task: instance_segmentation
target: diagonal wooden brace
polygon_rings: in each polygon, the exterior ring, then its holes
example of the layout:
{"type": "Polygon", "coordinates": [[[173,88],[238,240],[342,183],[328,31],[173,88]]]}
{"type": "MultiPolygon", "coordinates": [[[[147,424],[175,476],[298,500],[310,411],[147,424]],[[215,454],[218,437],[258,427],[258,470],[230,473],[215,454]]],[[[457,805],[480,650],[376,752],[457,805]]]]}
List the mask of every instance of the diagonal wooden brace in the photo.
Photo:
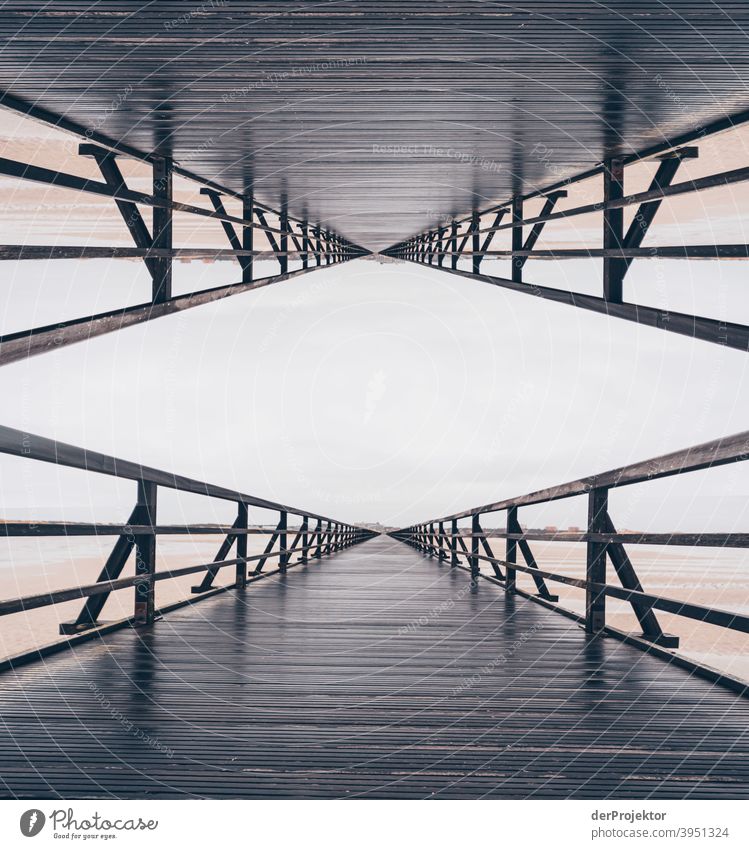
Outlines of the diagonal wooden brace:
{"type": "MultiPolygon", "coordinates": [[[[641,203],[624,237],[622,244],[622,248],[636,248],[640,247],[662,203],[661,199],[641,203]]],[[[699,149],[695,147],[686,147],[668,153],[660,158],[660,164],[647,191],[659,190],[671,185],[682,161],[686,159],[697,158],[699,149]]],[[[623,275],[627,272],[632,262],[632,257],[622,258],[623,275]]]]}
{"type": "MultiPolygon", "coordinates": [[[[207,570],[203,579],[200,585],[193,586],[191,591],[195,594],[202,593],[212,589],[214,579],[218,572],[220,567],[212,567],[207,570]]],[[[229,533],[226,536],[214,558],[214,562],[220,562],[226,560],[231,549],[237,539],[237,535],[229,533]]],[[[241,518],[239,515],[231,527],[238,528],[242,526],[241,518]]]]}
{"type": "MultiPolygon", "coordinates": [[[[98,577],[97,582],[111,581],[117,579],[121,574],[135,546],[135,536],[131,534],[124,534],[118,537],[108,558],[98,577]]],[[[59,627],[60,634],[66,635],[73,634],[96,627],[101,624],[98,619],[110,594],[107,593],[89,597],[83,606],[75,622],[61,623],[59,627]]],[[[136,526],[147,522],[146,513],[141,505],[136,505],[132,511],[127,521],[127,525],[136,526]]]]}
{"type": "MultiPolygon", "coordinates": [[[[108,186],[114,190],[126,188],[125,180],[116,161],[116,153],[89,143],[79,145],[79,154],[83,156],[89,156],[94,158],[108,186]]],[[[131,235],[136,246],[143,249],[151,249],[153,245],[152,236],[136,204],[132,202],[115,198],[116,205],[131,235]]],[[[159,270],[155,259],[146,256],[144,262],[153,280],[156,280],[159,270]]]]}
{"type": "MultiPolygon", "coordinates": [[[[533,574],[532,577],[535,583],[540,597],[548,601],[557,602],[559,597],[550,593],[542,576],[533,574]]],[[[526,539],[518,539],[517,543],[525,560],[528,567],[532,569],[539,569],[526,539]]],[[[512,515],[508,515],[508,532],[515,534],[523,534],[522,529],[516,517],[512,515]]]]}
{"type": "MultiPolygon", "coordinates": [[[[629,600],[643,630],[642,638],[661,646],[668,648],[678,648],[680,638],[663,632],[652,606],[639,599],[629,600]]],[[[644,592],[642,585],[622,543],[610,542],[607,545],[607,552],[622,586],[626,589],[644,592]]],[[[601,524],[605,533],[616,533],[616,529],[609,514],[605,512],[602,517],[601,524]]]]}
{"type": "MultiPolygon", "coordinates": [[[[208,196],[216,212],[223,216],[227,215],[221,195],[219,192],[213,189],[204,187],[200,189],[200,194],[208,196]]],[[[222,227],[232,248],[237,251],[242,250],[243,246],[241,241],[232,223],[225,220],[221,220],[222,227]]],[[[252,267],[252,257],[236,256],[237,259],[244,273],[250,267],[252,267]]]]}

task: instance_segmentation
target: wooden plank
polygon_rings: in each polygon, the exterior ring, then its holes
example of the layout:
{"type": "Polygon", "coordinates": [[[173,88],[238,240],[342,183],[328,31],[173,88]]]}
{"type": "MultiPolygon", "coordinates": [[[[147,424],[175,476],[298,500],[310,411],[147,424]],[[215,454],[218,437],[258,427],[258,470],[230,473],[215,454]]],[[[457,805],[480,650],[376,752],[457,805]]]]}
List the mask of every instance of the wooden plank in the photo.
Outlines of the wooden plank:
{"type": "Polygon", "coordinates": [[[577,624],[518,596],[508,596],[488,580],[472,586],[468,572],[423,556],[392,539],[380,537],[320,564],[295,565],[293,587],[277,574],[253,586],[251,606],[246,595],[224,593],[202,602],[199,617],[187,606],[137,633],[125,628],[61,655],[3,674],[0,695],[3,795],[21,798],[594,798],[598,799],[749,798],[749,702],[626,644],[604,638],[587,639],[577,624]]]}

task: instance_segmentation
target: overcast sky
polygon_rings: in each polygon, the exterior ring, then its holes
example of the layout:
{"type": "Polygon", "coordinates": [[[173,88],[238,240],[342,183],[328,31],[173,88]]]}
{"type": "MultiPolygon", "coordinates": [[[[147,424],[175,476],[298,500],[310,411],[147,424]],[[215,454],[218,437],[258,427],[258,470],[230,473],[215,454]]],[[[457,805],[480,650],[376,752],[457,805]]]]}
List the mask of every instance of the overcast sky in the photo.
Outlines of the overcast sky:
{"type": "MultiPolygon", "coordinates": [[[[742,353],[408,265],[358,261],[76,345],[0,370],[5,424],[349,520],[402,524],[535,489],[746,428],[747,358],[742,353]]],[[[22,459],[0,459],[4,507],[30,506],[38,519],[58,514],[64,503],[68,518],[122,519],[134,488],[80,472],[64,472],[22,459]]],[[[86,297],[106,284],[108,303],[124,296],[142,272],[136,263],[93,262],[17,264],[9,289],[26,297],[31,312],[52,314],[63,300],[70,313],[87,311],[86,297]],[[44,291],[44,308],[35,299],[44,291]]],[[[747,497],[746,474],[726,488],[732,469],[699,476],[698,488],[682,478],[675,492],[702,495],[698,514],[683,515],[687,503],[680,497],[653,515],[653,499],[641,501],[624,525],[702,528],[722,491],[732,504],[718,523],[726,530],[747,497]]],[[[219,270],[206,265],[180,267],[198,285],[237,273],[223,262],[219,270]]],[[[543,517],[556,524],[568,518],[560,504],[543,517]]],[[[191,500],[183,505],[192,518],[210,519],[191,500]]],[[[650,484],[648,494],[670,490],[672,485],[650,484]]]]}
{"type": "MultiPolygon", "coordinates": [[[[426,268],[367,260],[350,263],[73,346],[1,369],[2,423],[344,519],[401,525],[565,481],[747,428],[748,359],[744,353],[521,295],[426,268]]],[[[5,262],[0,312],[3,333],[144,300],[150,284],[139,262],[117,261],[5,262]]],[[[614,519],[622,527],[668,530],[746,529],[748,484],[743,466],[632,488],[612,496],[614,519]]],[[[0,460],[0,506],[9,517],[123,520],[132,504],[135,485],[4,456],[0,460]]],[[[625,285],[627,299],[749,322],[745,263],[635,262],[625,285]]],[[[110,232],[95,229],[101,206],[72,207],[69,193],[54,190],[54,202],[69,204],[64,214],[19,183],[3,181],[7,203],[3,219],[4,243],[22,242],[24,232],[43,244],[71,221],[89,220],[90,243],[112,241],[110,232]]],[[[678,244],[680,238],[702,243],[734,241],[744,236],[737,205],[744,195],[705,195],[685,212],[682,230],[667,216],[652,244],[678,244]]],[[[526,279],[581,291],[600,291],[600,262],[528,263],[526,279]]],[[[235,263],[178,263],[175,270],[177,292],[238,280],[235,263]]],[[[164,495],[161,519],[228,519],[230,506],[164,495]]],[[[583,524],[585,507],[578,501],[520,513],[524,523],[583,524]]],[[[194,245],[221,244],[219,228],[192,239],[194,245]]],[[[563,236],[566,243],[588,237],[584,221],[563,236]]],[[[120,245],[129,242],[115,216],[106,220],[120,245]]],[[[502,263],[485,263],[487,273],[507,274],[502,263]]],[[[276,263],[266,263],[260,274],[275,273],[276,263]]]]}

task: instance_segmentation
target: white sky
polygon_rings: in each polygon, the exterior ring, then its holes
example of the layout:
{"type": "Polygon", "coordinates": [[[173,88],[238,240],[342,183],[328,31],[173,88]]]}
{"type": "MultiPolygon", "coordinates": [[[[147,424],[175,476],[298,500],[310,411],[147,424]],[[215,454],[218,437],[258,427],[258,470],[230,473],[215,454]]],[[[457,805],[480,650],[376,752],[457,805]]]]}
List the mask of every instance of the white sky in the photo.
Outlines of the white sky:
{"type": "MultiPolygon", "coordinates": [[[[358,261],[76,345],[0,369],[5,424],[350,520],[404,524],[606,469],[746,428],[748,359],[739,352],[555,304],[415,266],[358,261]]],[[[37,518],[58,516],[64,503],[66,517],[117,520],[128,509],[134,487],[18,459],[0,459],[4,508],[26,505],[37,518]]],[[[86,293],[104,283],[115,301],[142,272],[136,263],[97,262],[17,263],[8,287],[15,296],[23,292],[36,318],[54,314],[63,300],[71,313],[86,311],[86,293]],[[33,299],[42,292],[49,301],[42,307],[33,299]]],[[[746,476],[726,487],[731,469],[695,476],[700,503],[687,510],[683,499],[664,505],[655,516],[653,499],[640,502],[626,526],[704,529],[706,519],[728,531],[747,500],[746,476]],[[712,516],[721,493],[730,501],[722,518],[712,516]]],[[[217,279],[217,269],[203,264],[178,268],[198,286],[217,279]]],[[[554,524],[582,521],[557,504],[543,518],[554,524]]],[[[210,520],[206,505],[189,502],[187,518],[210,520]]],[[[683,477],[674,491],[689,494],[696,488],[683,477]]],[[[236,275],[232,265],[221,263],[219,276],[236,275]]],[[[665,484],[650,484],[647,492],[659,493],[665,484]]]]}
{"type": "MultiPolygon", "coordinates": [[[[745,354],[411,265],[358,261],[93,340],[1,369],[2,423],[344,519],[401,525],[583,476],[747,428],[748,359],[745,354]]],[[[7,262],[0,300],[0,323],[4,333],[145,300],[150,284],[139,262],[115,261],[7,262]]],[[[614,518],[621,527],[666,530],[736,530],[747,526],[749,485],[743,465],[625,490],[612,496],[614,518]]],[[[124,520],[134,499],[134,485],[14,458],[0,457],[0,509],[10,517],[124,520]]],[[[744,262],[635,262],[626,283],[626,298],[747,323],[749,308],[744,262]]],[[[75,222],[63,244],[130,243],[112,210],[56,189],[33,192],[18,182],[4,180],[3,242],[45,242],[75,222]]],[[[740,207],[743,189],[704,194],[683,213],[683,225],[667,212],[651,244],[716,243],[745,239],[740,207]]],[[[527,264],[527,280],[598,293],[600,261],[527,264]]],[[[177,292],[238,280],[236,264],[178,263],[175,270],[177,292]]],[[[161,518],[210,521],[229,518],[231,506],[165,494],[161,518]]],[[[578,500],[520,512],[523,523],[583,524],[584,506],[578,500]]],[[[200,229],[181,231],[180,244],[224,244],[210,222],[199,221],[200,229]]],[[[599,225],[580,221],[545,244],[589,241],[599,225]]],[[[31,161],[34,138],[24,138],[25,158],[14,148],[3,153],[31,161]]],[[[505,276],[506,265],[486,262],[483,270],[505,276]]],[[[703,156],[688,167],[711,170],[703,156]]],[[[276,263],[266,263],[258,274],[275,274],[276,263]]]]}

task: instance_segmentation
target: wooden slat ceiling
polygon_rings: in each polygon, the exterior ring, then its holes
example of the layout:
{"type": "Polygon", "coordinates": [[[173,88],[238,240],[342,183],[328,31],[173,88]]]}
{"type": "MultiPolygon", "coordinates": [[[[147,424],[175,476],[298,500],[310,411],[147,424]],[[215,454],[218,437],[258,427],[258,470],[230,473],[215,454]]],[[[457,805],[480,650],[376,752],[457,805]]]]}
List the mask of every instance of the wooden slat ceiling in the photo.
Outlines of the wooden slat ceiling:
{"type": "Polygon", "coordinates": [[[40,9],[37,2],[8,2],[0,6],[0,84],[5,90],[144,150],[170,153],[183,167],[240,191],[253,180],[258,200],[276,207],[286,191],[291,213],[325,224],[360,245],[376,251],[437,223],[441,218],[505,200],[514,190],[535,188],[585,170],[613,152],[633,152],[749,108],[749,4],[742,0],[713,3],[702,0],[639,0],[501,3],[497,2],[229,2],[53,2],[40,9]]]}

